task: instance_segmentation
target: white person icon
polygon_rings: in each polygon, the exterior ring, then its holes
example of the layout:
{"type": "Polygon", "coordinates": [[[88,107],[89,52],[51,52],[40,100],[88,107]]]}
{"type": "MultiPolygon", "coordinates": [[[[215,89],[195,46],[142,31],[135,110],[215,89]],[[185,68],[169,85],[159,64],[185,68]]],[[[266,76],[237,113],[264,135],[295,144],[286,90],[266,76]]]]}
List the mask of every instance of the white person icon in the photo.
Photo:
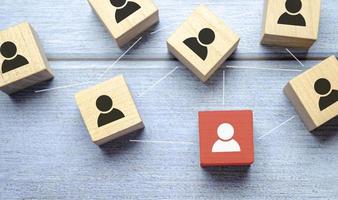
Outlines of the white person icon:
{"type": "Polygon", "coordinates": [[[212,152],[214,153],[223,152],[240,152],[241,150],[239,143],[234,139],[233,140],[234,132],[235,132],[233,127],[231,124],[227,123],[220,124],[217,130],[218,138],[219,138],[214,144],[212,148],[212,152]]]}

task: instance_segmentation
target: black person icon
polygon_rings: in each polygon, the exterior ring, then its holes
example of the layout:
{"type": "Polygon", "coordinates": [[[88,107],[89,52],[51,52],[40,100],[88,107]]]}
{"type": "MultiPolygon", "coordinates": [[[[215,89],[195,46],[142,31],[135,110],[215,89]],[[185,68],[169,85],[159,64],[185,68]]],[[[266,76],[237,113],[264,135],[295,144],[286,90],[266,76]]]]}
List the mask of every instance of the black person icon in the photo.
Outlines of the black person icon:
{"type": "Polygon", "coordinates": [[[189,38],[185,40],[184,39],[184,44],[187,46],[196,54],[203,60],[204,60],[207,58],[208,54],[208,50],[207,45],[211,44],[215,39],[215,35],[214,31],[208,28],[203,28],[199,33],[198,38],[194,37],[189,38]]]}
{"type": "Polygon", "coordinates": [[[2,73],[5,73],[23,66],[29,64],[28,60],[24,57],[21,55],[17,54],[17,48],[15,44],[12,42],[8,41],[4,43],[3,43],[0,48],[0,52],[3,57],[5,57],[5,60],[3,61],[1,69],[2,69],[2,73]]]}
{"type": "Polygon", "coordinates": [[[131,1],[123,0],[110,0],[111,4],[118,9],[116,10],[115,14],[115,18],[117,23],[118,23],[122,21],[135,12],[141,8],[137,3],[131,1]]]}
{"type": "Polygon", "coordinates": [[[335,90],[331,89],[331,84],[328,80],[324,78],[320,78],[315,82],[314,87],[315,91],[321,96],[319,100],[319,105],[320,111],[322,111],[332,105],[338,101],[338,90],[335,90]]]}
{"type": "Polygon", "coordinates": [[[113,103],[112,99],[109,96],[105,95],[101,95],[96,101],[96,105],[99,111],[101,112],[98,118],[97,122],[99,127],[103,126],[118,120],[124,118],[125,116],[121,111],[115,108],[113,108],[113,103]]]}
{"type": "Polygon", "coordinates": [[[302,3],[301,0],[286,0],[285,6],[287,11],[279,17],[278,24],[290,25],[299,26],[306,26],[306,22],[303,16],[299,13],[302,7],[302,3]]]}

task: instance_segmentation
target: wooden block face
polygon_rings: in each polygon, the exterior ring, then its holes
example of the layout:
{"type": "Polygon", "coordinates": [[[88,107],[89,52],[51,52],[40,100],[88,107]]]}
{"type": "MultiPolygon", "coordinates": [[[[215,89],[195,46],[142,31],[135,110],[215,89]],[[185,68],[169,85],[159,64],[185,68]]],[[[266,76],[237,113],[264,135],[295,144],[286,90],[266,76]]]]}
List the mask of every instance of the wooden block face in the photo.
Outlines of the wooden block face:
{"type": "Polygon", "coordinates": [[[118,76],[110,80],[106,81],[88,89],[81,91],[76,94],[76,101],[84,121],[92,140],[95,144],[100,145],[121,136],[137,130],[143,128],[143,123],[135,105],[133,99],[123,76],[118,76]]]}
{"type": "Polygon", "coordinates": [[[200,162],[202,167],[215,166],[244,165],[251,165],[254,161],[254,153],[253,130],[253,113],[249,110],[242,110],[240,111],[209,111],[199,112],[199,132],[200,154],[200,162]]]}
{"type": "Polygon", "coordinates": [[[122,46],[157,22],[159,21],[158,10],[152,0],[131,0],[127,1],[123,0],[89,0],[90,4],[94,10],[111,34],[116,41],[119,46],[122,46]]]}
{"type": "Polygon", "coordinates": [[[48,66],[48,62],[44,54],[33,29],[28,23],[23,23],[7,29],[0,32],[0,64],[1,68],[0,85],[1,90],[9,94],[33,85],[39,82],[47,80],[53,77],[52,73],[48,66]]]}
{"type": "Polygon", "coordinates": [[[331,56],[317,65],[291,80],[287,85],[284,90],[286,94],[295,107],[305,124],[307,128],[311,131],[327,122],[338,115],[338,64],[337,60],[335,56],[331,56]]]}
{"type": "Polygon", "coordinates": [[[262,44],[268,44],[291,47],[310,48],[315,41],[317,40],[318,36],[319,25],[320,19],[320,8],[321,0],[265,0],[265,11],[264,16],[263,29],[262,44]]]}
{"type": "Polygon", "coordinates": [[[240,39],[236,34],[227,27],[221,19],[216,16],[205,6],[202,5],[197,8],[187,20],[169,37],[167,41],[168,48],[170,52],[204,82],[208,80],[209,78],[221,65],[234,51],[236,49],[240,39]]]}

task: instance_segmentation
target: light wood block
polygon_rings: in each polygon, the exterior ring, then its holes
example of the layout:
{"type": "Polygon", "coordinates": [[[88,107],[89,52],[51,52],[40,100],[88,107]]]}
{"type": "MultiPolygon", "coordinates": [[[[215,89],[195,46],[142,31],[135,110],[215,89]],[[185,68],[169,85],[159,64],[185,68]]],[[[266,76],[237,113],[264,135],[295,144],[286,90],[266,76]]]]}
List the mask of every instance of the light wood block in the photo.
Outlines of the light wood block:
{"type": "Polygon", "coordinates": [[[200,5],[192,14],[167,40],[167,45],[170,52],[193,72],[196,76],[204,82],[208,80],[211,76],[221,65],[235,50],[237,48],[240,38],[224,24],[224,22],[210,11],[206,6],[200,5]]]}
{"type": "Polygon", "coordinates": [[[262,38],[261,43],[265,44],[283,46],[287,47],[310,48],[317,39],[318,35],[320,19],[320,10],[321,0],[265,0],[265,7],[263,25],[262,38]]]}
{"type": "Polygon", "coordinates": [[[124,135],[135,131],[144,127],[142,120],[137,110],[137,109],[127,85],[122,75],[120,75],[88,89],[86,89],[77,93],[75,98],[85,124],[88,130],[92,140],[95,144],[100,145],[124,135]]]}
{"type": "Polygon", "coordinates": [[[338,115],[338,64],[337,60],[335,56],[331,56],[317,65],[291,80],[284,89],[285,94],[290,100],[294,106],[301,118],[304,122],[309,131],[311,131],[325,123],[338,115]]]}
{"type": "Polygon", "coordinates": [[[130,1],[120,0],[88,0],[93,9],[99,17],[117,43],[119,47],[123,46],[131,40],[142,33],[150,27],[155,24],[159,21],[159,14],[158,9],[155,5],[152,0],[134,0],[130,1]]]}
{"type": "Polygon", "coordinates": [[[0,78],[0,90],[8,94],[11,94],[40,82],[53,78],[52,72],[48,65],[47,59],[43,51],[42,47],[39,43],[37,35],[29,23],[25,22],[9,28],[0,32],[0,65],[1,69],[0,78]]]}

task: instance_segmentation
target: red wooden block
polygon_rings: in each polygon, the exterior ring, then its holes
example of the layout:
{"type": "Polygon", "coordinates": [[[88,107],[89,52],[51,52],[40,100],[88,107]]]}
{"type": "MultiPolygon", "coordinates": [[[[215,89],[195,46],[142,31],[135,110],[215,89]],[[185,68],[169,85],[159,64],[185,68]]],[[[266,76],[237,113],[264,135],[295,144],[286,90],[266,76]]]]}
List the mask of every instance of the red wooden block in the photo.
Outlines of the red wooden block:
{"type": "Polygon", "coordinates": [[[199,112],[199,126],[200,160],[201,167],[216,166],[248,165],[254,163],[254,153],[253,130],[253,112],[249,110],[243,110],[239,111],[209,111],[199,112]]]}

